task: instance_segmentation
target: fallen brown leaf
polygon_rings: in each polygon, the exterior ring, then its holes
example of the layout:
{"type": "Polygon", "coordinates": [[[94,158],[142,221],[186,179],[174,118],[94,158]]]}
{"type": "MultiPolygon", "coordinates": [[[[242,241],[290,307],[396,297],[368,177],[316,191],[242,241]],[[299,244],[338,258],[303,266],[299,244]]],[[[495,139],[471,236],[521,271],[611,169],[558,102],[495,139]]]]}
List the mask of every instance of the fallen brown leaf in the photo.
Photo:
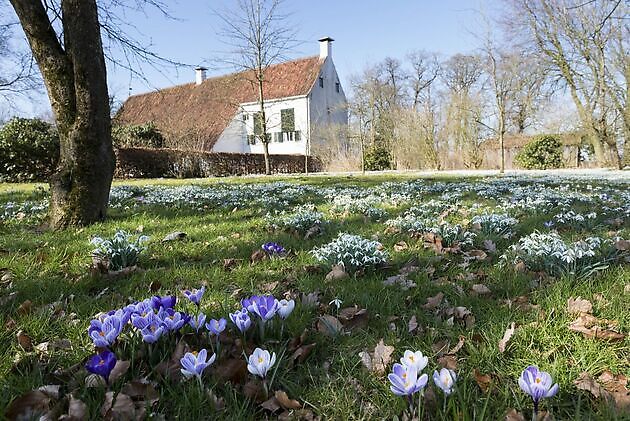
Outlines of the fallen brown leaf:
{"type": "Polygon", "coordinates": [[[577,298],[570,297],[567,301],[567,311],[571,314],[579,314],[577,315],[591,313],[593,307],[591,302],[578,296],[577,298]]]}
{"type": "Polygon", "coordinates": [[[509,327],[508,327],[504,333],[503,337],[499,342],[498,346],[499,350],[501,353],[505,352],[505,351],[507,344],[515,332],[515,324],[513,321],[509,327]]]}
{"type": "Polygon", "coordinates": [[[136,408],[132,399],[128,396],[122,393],[115,394],[115,393],[111,391],[106,393],[105,400],[101,409],[101,415],[105,420],[129,421],[138,419],[136,412],[136,408]]]}
{"type": "Polygon", "coordinates": [[[23,316],[30,314],[32,310],[32,303],[30,300],[26,300],[18,307],[17,312],[18,315],[23,316]]]}
{"type": "Polygon", "coordinates": [[[247,376],[247,363],[241,358],[230,358],[219,363],[214,371],[218,378],[224,381],[229,381],[233,383],[242,383],[246,380],[247,376]]]}
{"type": "Polygon", "coordinates": [[[88,408],[86,404],[81,400],[77,398],[72,394],[70,395],[69,404],[67,418],[61,418],[68,421],[81,421],[87,419],[88,408]]]}
{"type": "Polygon", "coordinates": [[[591,338],[615,341],[624,340],[625,335],[611,329],[617,329],[618,323],[614,321],[603,319],[599,319],[589,314],[583,314],[569,324],[569,330],[581,333],[587,338],[591,338]]]}
{"type": "Polygon", "coordinates": [[[271,413],[275,413],[282,409],[280,404],[277,399],[274,396],[269,399],[263,402],[260,406],[265,409],[271,412],[271,413]]]}
{"type": "Polygon", "coordinates": [[[361,309],[357,306],[352,307],[348,307],[340,310],[338,315],[338,319],[346,329],[352,330],[357,328],[362,329],[367,327],[369,319],[369,312],[365,309],[361,309]]]}
{"type": "Polygon", "coordinates": [[[365,351],[358,353],[364,366],[370,371],[380,375],[384,374],[391,361],[391,357],[395,349],[393,346],[385,345],[383,339],[381,339],[374,349],[373,353],[369,353],[365,351]]]}
{"type": "Polygon", "coordinates": [[[114,383],[125,374],[129,370],[130,366],[130,361],[126,361],[118,360],[116,363],[109,376],[109,380],[110,384],[114,383]]]}
{"type": "Polygon", "coordinates": [[[16,336],[17,336],[18,345],[25,351],[29,352],[29,351],[33,350],[32,340],[31,340],[30,336],[21,330],[19,330],[16,336]]]}
{"type": "Polygon", "coordinates": [[[475,368],[473,372],[474,377],[477,384],[483,393],[486,393],[489,389],[492,383],[492,379],[490,375],[486,374],[482,374],[479,370],[475,368]]]}
{"type": "Polygon", "coordinates": [[[50,396],[43,392],[38,390],[28,392],[13,400],[8,407],[5,414],[8,420],[18,420],[39,419],[39,416],[47,412],[48,411],[51,399],[50,396]]]}
{"type": "Polygon", "coordinates": [[[286,392],[279,390],[275,392],[275,397],[278,402],[284,409],[291,410],[296,410],[302,408],[302,405],[296,400],[289,398],[286,392]]]}
{"type": "Polygon", "coordinates": [[[482,284],[474,284],[471,289],[472,289],[473,292],[480,295],[484,295],[491,294],[491,291],[486,285],[482,284]]]}
{"type": "Polygon", "coordinates": [[[445,355],[440,357],[439,357],[437,361],[440,366],[448,369],[455,370],[457,369],[457,358],[453,355],[445,355]]]}
{"type": "Polygon", "coordinates": [[[519,412],[514,409],[510,409],[505,416],[504,420],[507,421],[527,421],[525,417],[519,412]]]}
{"type": "Polygon", "coordinates": [[[616,240],[614,244],[616,249],[622,251],[626,251],[630,250],[630,240],[616,240]]]}
{"type": "Polygon", "coordinates": [[[441,303],[443,298],[444,298],[444,294],[440,291],[439,293],[432,297],[428,297],[427,300],[426,304],[423,305],[423,308],[430,310],[437,308],[441,303]]]}
{"type": "Polygon", "coordinates": [[[458,342],[453,348],[448,351],[448,354],[454,355],[455,354],[462,348],[465,342],[465,337],[462,335],[460,335],[458,341],[458,342]]]}
{"type": "Polygon", "coordinates": [[[408,245],[405,241],[401,241],[394,244],[394,251],[399,252],[406,250],[410,247],[408,245]]]}
{"type": "Polygon", "coordinates": [[[410,319],[408,323],[408,332],[412,334],[418,334],[422,333],[423,329],[418,323],[415,315],[413,315],[410,319]]]}
{"type": "Polygon", "coordinates": [[[317,324],[318,331],[328,336],[335,336],[342,332],[343,326],[341,322],[335,317],[331,315],[324,315],[319,317],[317,324]]]}
{"type": "Polygon", "coordinates": [[[243,393],[246,397],[255,402],[261,403],[265,401],[266,396],[264,388],[261,382],[256,379],[252,379],[243,385],[243,393]]]}
{"type": "Polygon", "coordinates": [[[346,279],[350,276],[346,272],[343,266],[339,265],[334,265],[331,270],[326,276],[325,279],[328,281],[337,281],[346,279]]]}
{"type": "Polygon", "coordinates": [[[267,258],[268,257],[267,253],[263,250],[261,249],[257,249],[251,254],[250,258],[250,262],[253,264],[257,262],[261,261],[267,258]]]}

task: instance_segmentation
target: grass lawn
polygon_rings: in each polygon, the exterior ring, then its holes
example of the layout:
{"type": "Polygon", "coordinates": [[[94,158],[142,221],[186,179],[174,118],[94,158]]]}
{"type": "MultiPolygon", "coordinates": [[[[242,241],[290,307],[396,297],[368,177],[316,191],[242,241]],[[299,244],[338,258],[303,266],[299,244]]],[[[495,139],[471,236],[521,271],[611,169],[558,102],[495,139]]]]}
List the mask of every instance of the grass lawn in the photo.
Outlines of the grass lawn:
{"type": "MultiPolygon", "coordinates": [[[[606,373],[630,377],[630,259],[619,237],[630,239],[630,179],[550,177],[426,178],[390,175],[357,177],[337,176],[211,180],[146,180],[115,183],[109,220],[86,228],[52,232],[39,230],[46,193],[39,185],[0,185],[0,415],[31,404],[14,400],[44,385],[60,385],[59,393],[43,404],[56,417],[68,413],[69,395],[87,405],[85,418],[100,419],[108,388],[99,383],[91,387],[83,364],[96,351],[86,330],[95,316],[156,295],[177,295],[177,310],[195,314],[198,310],[181,295],[182,290],[207,286],[200,308],[208,317],[229,319],[216,361],[205,372],[202,385],[177,375],[179,367],[162,368],[185,343],[192,351],[210,347],[211,340],[187,326],[148,346],[134,329],[126,328],[112,348],[119,360],[130,361],[129,369],[107,387],[133,399],[128,408],[114,407],[121,419],[145,416],[158,419],[315,419],[402,419],[408,401],[391,393],[387,375],[406,350],[422,351],[429,361],[424,371],[430,377],[418,418],[430,420],[500,420],[513,408],[531,420],[532,401],[518,386],[518,377],[529,364],[549,372],[560,387],[557,396],[541,401],[541,410],[549,411],[556,420],[630,419],[624,381],[606,383],[600,376],[606,373]],[[326,279],[331,265],[317,261],[311,250],[331,242],[342,232],[378,241],[388,256],[386,264],[362,268],[342,279],[326,279]],[[137,264],[141,270],[116,278],[91,271],[92,237],[110,238],[119,229],[151,237],[137,264]],[[240,308],[240,300],[254,294],[272,294],[277,298],[293,298],[297,305],[283,327],[277,318],[267,325],[264,339],[253,326],[244,341],[227,316],[240,308]],[[567,246],[591,236],[605,239],[590,255],[567,263],[548,254],[529,259],[510,247],[534,232],[557,234],[567,246]],[[270,391],[284,391],[302,407],[284,402],[261,405],[263,390],[241,365],[256,346],[275,352],[278,360],[269,374],[270,391]],[[305,239],[304,231],[269,226],[280,220],[298,224],[294,207],[312,202],[324,220],[320,234],[305,239]],[[447,398],[432,382],[432,372],[446,365],[457,373],[455,392],[447,398]],[[517,221],[501,232],[472,219],[481,214],[509,215],[517,221]],[[592,317],[614,340],[593,337],[590,325],[582,333],[568,328],[579,317],[592,317]],[[267,241],[275,241],[290,251],[284,258],[249,259],[267,241]],[[363,362],[381,340],[394,351],[368,369],[363,362]],[[587,372],[601,388],[598,399],[575,380],[587,372]],[[580,296],[593,306],[581,314],[570,311],[567,300],[580,296]],[[500,353],[499,342],[513,322],[516,330],[500,353]],[[182,241],[160,241],[174,230],[188,234],[182,241]],[[354,318],[343,318],[351,306],[367,310],[354,318]],[[304,295],[316,292],[317,302],[310,306],[304,295]],[[434,231],[444,221],[454,232],[434,231]]],[[[118,407],[127,402],[117,397],[118,407]]]]}

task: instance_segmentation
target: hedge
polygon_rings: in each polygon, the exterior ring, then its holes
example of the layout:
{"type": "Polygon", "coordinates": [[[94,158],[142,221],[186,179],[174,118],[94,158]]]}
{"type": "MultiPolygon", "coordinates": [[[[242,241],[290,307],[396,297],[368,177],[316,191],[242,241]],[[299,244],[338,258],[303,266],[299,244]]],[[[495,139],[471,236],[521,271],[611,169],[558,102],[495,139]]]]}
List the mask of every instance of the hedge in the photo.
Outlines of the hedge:
{"type": "MultiPolygon", "coordinates": [[[[263,174],[265,170],[264,156],[260,154],[217,153],[164,149],[133,148],[120,148],[116,150],[117,164],[115,178],[199,178],[215,176],[223,176],[257,174],[263,174]]],[[[270,155],[272,173],[304,173],[305,157],[300,155],[270,155]]],[[[315,158],[309,157],[309,172],[316,172],[321,171],[321,162],[315,158]]]]}

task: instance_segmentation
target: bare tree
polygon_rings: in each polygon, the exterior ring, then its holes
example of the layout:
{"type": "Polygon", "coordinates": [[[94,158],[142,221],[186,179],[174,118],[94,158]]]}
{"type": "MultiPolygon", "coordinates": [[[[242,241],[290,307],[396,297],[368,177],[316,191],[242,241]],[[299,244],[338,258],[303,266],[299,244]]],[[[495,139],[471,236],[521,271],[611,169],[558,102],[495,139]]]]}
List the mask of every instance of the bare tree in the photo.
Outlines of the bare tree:
{"type": "Polygon", "coordinates": [[[627,7],[616,1],[604,0],[583,1],[567,0],[509,0],[510,8],[510,27],[519,33],[522,42],[533,46],[556,72],[559,78],[566,86],[579,114],[583,129],[588,135],[592,144],[598,161],[605,165],[608,161],[605,148],[607,146],[614,156],[617,165],[621,167],[621,158],[613,128],[613,123],[616,119],[615,108],[611,102],[610,82],[607,69],[610,65],[610,47],[614,40],[614,28],[624,24],[623,19],[627,14],[627,7]]]}
{"type": "Polygon", "coordinates": [[[423,102],[431,103],[431,86],[436,80],[440,71],[440,64],[437,55],[423,51],[415,51],[408,54],[407,57],[412,69],[409,76],[409,80],[411,91],[412,106],[415,110],[423,102]]]}
{"type": "Polygon", "coordinates": [[[106,76],[106,57],[115,60],[114,56],[108,56],[109,47],[116,43],[123,52],[123,57],[115,63],[131,68],[132,55],[148,61],[158,60],[158,56],[127,35],[120,27],[125,21],[117,17],[116,10],[142,7],[148,5],[164,10],[161,0],[138,0],[132,3],[117,0],[10,0],[29,44],[47,90],[60,138],[60,156],[57,168],[51,180],[51,197],[49,214],[51,228],[61,228],[72,225],[86,225],[105,218],[115,163],[111,139],[110,108],[106,76]],[[108,42],[104,45],[102,33],[108,42]]]}
{"type": "Polygon", "coordinates": [[[223,28],[220,34],[225,44],[231,48],[230,57],[226,59],[227,63],[239,70],[247,72],[253,76],[252,82],[257,89],[260,112],[257,123],[261,128],[257,136],[263,146],[265,162],[265,171],[267,175],[271,174],[269,154],[269,144],[271,137],[268,132],[265,105],[267,85],[265,78],[268,67],[282,60],[296,45],[296,31],[289,21],[291,16],[283,11],[285,0],[238,0],[234,9],[215,12],[223,23],[223,28]]]}

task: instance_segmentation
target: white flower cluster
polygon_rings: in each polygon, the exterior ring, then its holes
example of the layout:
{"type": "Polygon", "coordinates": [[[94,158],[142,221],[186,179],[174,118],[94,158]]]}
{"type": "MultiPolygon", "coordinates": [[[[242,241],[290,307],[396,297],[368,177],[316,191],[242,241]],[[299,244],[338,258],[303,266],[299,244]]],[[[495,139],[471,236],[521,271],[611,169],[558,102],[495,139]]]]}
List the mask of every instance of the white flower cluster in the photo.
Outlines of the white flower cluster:
{"type": "Polygon", "coordinates": [[[588,227],[597,217],[597,212],[591,212],[584,215],[571,210],[567,212],[563,213],[559,213],[554,216],[552,221],[554,225],[569,225],[583,227],[588,227]]]}
{"type": "Polygon", "coordinates": [[[8,202],[2,205],[0,209],[0,220],[4,220],[38,218],[44,217],[48,209],[48,200],[43,200],[41,201],[25,201],[21,203],[12,202],[8,202]]]}
{"type": "Polygon", "coordinates": [[[342,213],[344,212],[361,214],[373,219],[379,219],[388,214],[386,211],[375,206],[383,201],[382,198],[374,195],[370,195],[363,197],[356,197],[350,194],[343,194],[332,197],[331,212],[342,213]]]}
{"type": "Polygon", "coordinates": [[[313,250],[311,252],[317,260],[330,266],[337,265],[342,265],[347,272],[354,272],[359,269],[373,267],[385,263],[388,259],[388,255],[386,251],[382,250],[382,246],[379,242],[369,240],[357,235],[353,235],[345,233],[340,233],[337,238],[331,242],[313,250]]]}
{"type": "Polygon", "coordinates": [[[436,226],[428,227],[426,231],[441,237],[443,246],[447,247],[451,247],[457,244],[458,245],[463,248],[467,246],[472,246],[476,237],[475,233],[467,231],[465,228],[458,224],[450,224],[446,222],[443,222],[436,226]]]}
{"type": "Polygon", "coordinates": [[[119,270],[128,267],[133,266],[137,264],[139,254],[147,248],[143,245],[150,239],[146,236],[140,236],[132,241],[132,235],[122,230],[118,230],[111,239],[104,239],[100,237],[94,237],[90,243],[98,247],[92,253],[94,256],[107,262],[110,270],[119,270]]]}
{"type": "Polygon", "coordinates": [[[477,215],[472,218],[471,223],[473,226],[478,225],[481,232],[487,235],[497,235],[506,238],[511,237],[514,233],[513,229],[518,224],[518,220],[506,214],[497,214],[491,213],[487,214],[477,215]]]}
{"type": "Polygon", "coordinates": [[[274,215],[268,214],[265,219],[269,227],[276,230],[285,230],[290,231],[294,230],[303,234],[311,228],[315,226],[321,226],[326,223],[323,213],[317,211],[313,204],[304,204],[306,205],[297,206],[289,213],[282,211],[281,213],[274,215]]]}
{"type": "Polygon", "coordinates": [[[519,239],[518,243],[511,246],[509,250],[500,258],[504,261],[514,264],[523,262],[528,269],[534,271],[543,271],[554,276],[569,274],[581,276],[587,276],[606,267],[610,261],[614,260],[617,253],[612,240],[595,237],[588,237],[583,240],[570,243],[565,242],[557,232],[544,233],[534,232],[519,239]]]}

